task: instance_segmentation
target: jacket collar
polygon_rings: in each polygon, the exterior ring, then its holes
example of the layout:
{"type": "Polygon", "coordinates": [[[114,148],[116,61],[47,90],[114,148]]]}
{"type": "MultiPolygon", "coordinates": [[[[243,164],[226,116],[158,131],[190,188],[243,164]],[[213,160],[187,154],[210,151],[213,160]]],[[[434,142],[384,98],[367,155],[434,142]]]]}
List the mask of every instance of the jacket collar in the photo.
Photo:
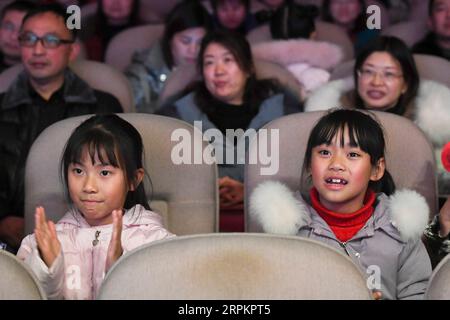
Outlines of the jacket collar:
{"type": "MultiPolygon", "coordinates": [[[[64,84],[63,96],[66,103],[80,103],[93,104],[97,102],[97,100],[93,89],[84,81],[67,68],[64,74],[64,84]]],[[[6,92],[2,104],[2,109],[9,109],[17,107],[24,104],[32,104],[32,99],[30,95],[30,86],[27,73],[24,69],[18,76],[6,92]]]]}
{"type": "MultiPolygon", "coordinates": [[[[330,237],[331,232],[325,222],[301,196],[298,192],[294,194],[286,185],[275,181],[266,181],[256,187],[250,197],[250,216],[262,226],[264,232],[291,235],[296,235],[301,228],[311,228],[320,232],[326,229],[330,237]]],[[[420,238],[428,222],[429,209],[423,196],[412,190],[403,189],[398,191],[388,198],[384,193],[377,196],[376,208],[373,215],[366,224],[366,228],[358,233],[356,237],[371,236],[378,229],[382,229],[394,239],[405,242],[411,239],[420,238]]]]}

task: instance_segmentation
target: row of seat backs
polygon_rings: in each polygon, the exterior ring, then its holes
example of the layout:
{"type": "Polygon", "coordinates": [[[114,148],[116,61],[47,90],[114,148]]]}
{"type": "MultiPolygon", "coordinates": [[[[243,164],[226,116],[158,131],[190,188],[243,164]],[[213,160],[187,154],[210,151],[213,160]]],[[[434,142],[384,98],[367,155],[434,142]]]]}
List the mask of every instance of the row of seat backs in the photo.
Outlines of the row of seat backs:
{"type": "MultiPolygon", "coordinates": [[[[218,205],[217,186],[217,166],[205,164],[175,164],[173,157],[179,154],[180,138],[175,137],[177,129],[183,129],[190,139],[189,147],[191,161],[195,150],[201,143],[206,146],[200,134],[194,135],[195,128],[189,124],[172,118],[146,114],[129,113],[120,115],[135,126],[142,135],[146,152],[145,167],[151,177],[153,193],[147,185],[148,198],[158,201],[152,204],[163,216],[167,228],[178,235],[211,232],[217,232],[217,209],[218,205]],[[191,188],[194,181],[196,188],[191,188]]],[[[436,166],[432,147],[420,129],[406,118],[383,112],[373,112],[384,128],[387,142],[387,166],[398,188],[409,188],[415,190],[424,196],[430,208],[431,216],[437,212],[437,199],[436,166]]],[[[72,130],[88,116],[82,116],[61,121],[49,127],[40,135],[31,148],[26,164],[25,179],[25,223],[26,233],[32,233],[34,221],[34,208],[39,204],[47,208],[50,216],[56,222],[67,209],[59,176],[58,164],[65,144],[72,130]]],[[[275,175],[265,176],[260,174],[260,169],[266,166],[260,163],[245,165],[245,205],[248,206],[248,197],[258,184],[269,179],[284,182],[293,190],[300,189],[301,168],[303,164],[306,142],[312,127],[324,113],[320,112],[296,113],[277,119],[262,127],[271,133],[273,128],[278,130],[279,140],[276,144],[279,149],[278,165],[279,169],[275,175]]],[[[250,232],[261,231],[246,209],[246,230],[250,232]]],[[[258,144],[252,140],[248,154],[250,158],[258,154],[258,144]]],[[[269,149],[270,154],[275,157],[277,151],[269,149]]],[[[182,137],[183,143],[188,138],[182,137]]]]}
{"type": "MultiPolygon", "coordinates": [[[[205,300],[251,300],[295,299],[371,300],[371,295],[366,285],[365,277],[348,256],[322,243],[304,238],[264,234],[240,233],[224,233],[183,236],[159,241],[142,246],[123,256],[109,271],[102,284],[98,298],[102,300],[134,300],[138,299],[205,300]]],[[[42,286],[29,268],[15,256],[0,249],[0,296],[0,300],[32,300],[47,299],[42,286]]],[[[450,254],[434,270],[429,282],[425,298],[431,300],[450,299],[450,254]]]]}

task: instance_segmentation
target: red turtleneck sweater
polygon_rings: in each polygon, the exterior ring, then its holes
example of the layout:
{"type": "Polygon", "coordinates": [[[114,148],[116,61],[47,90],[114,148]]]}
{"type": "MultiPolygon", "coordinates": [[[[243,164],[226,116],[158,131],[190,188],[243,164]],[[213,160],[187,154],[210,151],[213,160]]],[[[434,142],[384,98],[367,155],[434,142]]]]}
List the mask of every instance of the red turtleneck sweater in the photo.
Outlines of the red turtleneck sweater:
{"type": "Polygon", "coordinates": [[[375,201],[375,194],[372,190],[368,189],[364,201],[364,206],[356,212],[347,214],[333,212],[324,207],[320,202],[318,193],[316,189],[312,187],[310,194],[312,206],[329,226],[339,241],[344,242],[349,240],[363,227],[374,211],[373,205],[375,201]]]}

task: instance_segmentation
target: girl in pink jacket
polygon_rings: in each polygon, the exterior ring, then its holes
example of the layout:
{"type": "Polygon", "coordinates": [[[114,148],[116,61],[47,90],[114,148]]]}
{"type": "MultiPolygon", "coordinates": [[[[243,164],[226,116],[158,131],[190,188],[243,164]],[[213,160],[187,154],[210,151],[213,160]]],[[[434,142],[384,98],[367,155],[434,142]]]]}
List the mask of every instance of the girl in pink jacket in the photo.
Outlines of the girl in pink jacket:
{"type": "Polygon", "coordinates": [[[23,241],[17,255],[29,265],[40,281],[50,299],[95,299],[106,272],[125,253],[147,243],[169,237],[173,235],[163,227],[160,216],[150,210],[145,194],[143,179],[145,174],[142,163],[143,147],[141,136],[131,124],[116,115],[98,115],[90,118],[77,127],[67,142],[61,163],[62,173],[67,197],[71,208],[57,224],[46,220],[44,207],[37,207],[35,213],[35,227],[34,234],[27,236],[23,241]]]}

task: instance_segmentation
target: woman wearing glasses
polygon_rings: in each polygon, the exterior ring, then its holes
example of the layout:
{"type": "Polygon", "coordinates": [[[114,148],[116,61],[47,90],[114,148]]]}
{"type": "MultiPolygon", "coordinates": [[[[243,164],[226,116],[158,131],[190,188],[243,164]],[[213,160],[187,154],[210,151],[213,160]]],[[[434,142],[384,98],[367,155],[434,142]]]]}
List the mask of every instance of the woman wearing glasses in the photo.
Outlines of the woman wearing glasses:
{"type": "MultiPolygon", "coordinates": [[[[315,91],[308,99],[305,107],[305,111],[314,111],[326,108],[339,107],[375,110],[389,112],[404,116],[415,122],[424,132],[435,147],[436,155],[439,155],[442,148],[450,139],[450,89],[444,85],[433,81],[420,79],[413,57],[408,47],[400,39],[384,36],[378,38],[359,54],[356,60],[353,72],[354,81],[347,79],[333,81],[315,91]]],[[[437,161],[439,194],[443,203],[446,195],[450,195],[450,173],[445,171],[440,161],[437,161]]],[[[434,225],[428,230],[439,230],[436,219],[434,225]]],[[[436,261],[432,255],[432,260],[436,261]]]]}

